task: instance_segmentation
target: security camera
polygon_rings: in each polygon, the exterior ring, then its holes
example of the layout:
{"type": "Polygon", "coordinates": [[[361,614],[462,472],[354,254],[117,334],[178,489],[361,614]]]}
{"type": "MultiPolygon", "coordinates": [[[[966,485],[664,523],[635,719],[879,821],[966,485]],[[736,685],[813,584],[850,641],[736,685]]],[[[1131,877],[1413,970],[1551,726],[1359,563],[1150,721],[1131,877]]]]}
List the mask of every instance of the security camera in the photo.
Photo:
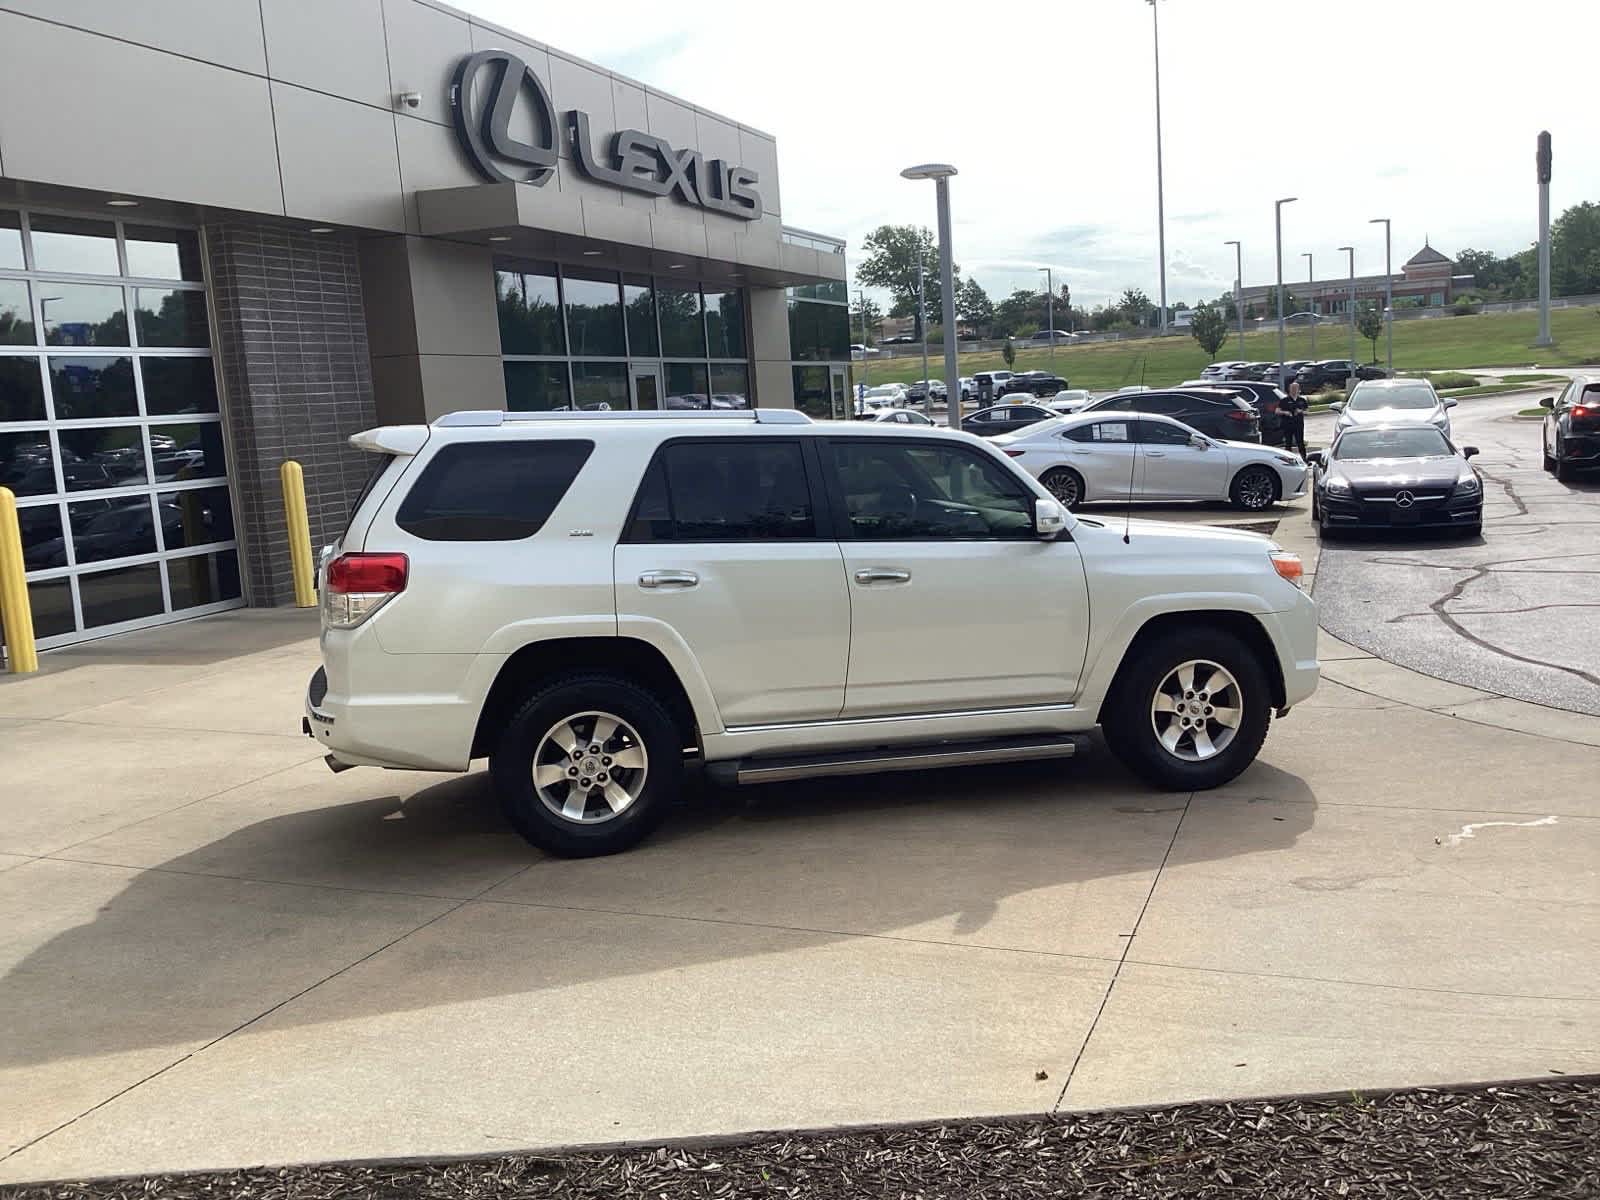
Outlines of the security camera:
{"type": "Polygon", "coordinates": [[[412,109],[419,108],[422,98],[421,93],[412,91],[413,92],[402,92],[397,95],[397,101],[412,109]]]}

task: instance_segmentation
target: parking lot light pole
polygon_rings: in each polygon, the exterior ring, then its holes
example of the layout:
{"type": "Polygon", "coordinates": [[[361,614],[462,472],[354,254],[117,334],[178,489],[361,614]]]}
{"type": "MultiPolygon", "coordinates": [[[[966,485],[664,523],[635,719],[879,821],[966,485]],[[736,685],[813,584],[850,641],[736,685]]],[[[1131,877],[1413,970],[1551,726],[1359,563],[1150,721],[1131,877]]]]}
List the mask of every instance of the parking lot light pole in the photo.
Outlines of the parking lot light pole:
{"type": "Polygon", "coordinates": [[[1245,351],[1245,328],[1244,307],[1242,301],[1242,247],[1239,240],[1229,240],[1223,244],[1233,246],[1236,251],[1236,277],[1235,296],[1236,314],[1239,330],[1239,353],[1243,359],[1245,351]]]}
{"type": "Polygon", "coordinates": [[[862,345],[862,390],[870,386],[870,377],[868,356],[867,319],[864,290],[858,290],[858,302],[860,309],[863,340],[862,345]]]}
{"type": "Polygon", "coordinates": [[[1386,297],[1385,314],[1387,334],[1387,374],[1393,377],[1393,318],[1391,218],[1375,218],[1368,221],[1373,224],[1382,223],[1385,227],[1385,259],[1386,297]]]}
{"type": "Polygon", "coordinates": [[[1047,277],[1047,325],[1049,332],[1049,362],[1051,375],[1055,374],[1054,365],[1055,328],[1053,318],[1053,273],[1050,267],[1040,269],[1047,277]]]}
{"type": "Polygon", "coordinates": [[[1282,251],[1281,210],[1284,204],[1295,202],[1296,197],[1278,199],[1275,202],[1276,275],[1277,281],[1278,336],[1278,387],[1286,389],[1286,375],[1284,367],[1285,347],[1285,294],[1283,276],[1282,251]]]}
{"type": "Polygon", "coordinates": [[[919,260],[918,267],[918,318],[922,336],[921,342],[924,395],[924,413],[931,419],[932,406],[931,397],[931,386],[928,371],[928,351],[927,322],[925,304],[925,265],[919,260]]]}
{"type": "Polygon", "coordinates": [[[1155,101],[1158,201],[1158,235],[1160,314],[1159,329],[1162,334],[1166,334],[1168,325],[1164,225],[1164,191],[1161,122],[1159,50],[1159,28],[1157,0],[1147,0],[1152,9],[1155,80],[1155,101]]]}
{"type": "Polygon", "coordinates": [[[1351,369],[1349,374],[1347,387],[1354,387],[1357,356],[1356,299],[1356,279],[1354,267],[1354,248],[1350,246],[1340,246],[1339,250],[1347,253],[1349,257],[1349,292],[1348,309],[1350,337],[1350,359],[1351,369]]]}
{"type": "Polygon", "coordinates": [[[1303,252],[1302,256],[1308,259],[1308,291],[1307,302],[1310,307],[1311,325],[1311,345],[1310,352],[1312,361],[1316,361],[1316,337],[1318,318],[1314,296],[1314,260],[1312,252],[1303,252]]]}
{"type": "Polygon", "coordinates": [[[955,329],[955,301],[953,275],[953,255],[948,179],[957,173],[957,169],[950,164],[932,163],[905,168],[901,173],[902,177],[913,180],[934,180],[936,185],[936,195],[942,311],[945,334],[944,345],[948,422],[950,427],[959,429],[961,424],[960,386],[955,329]]]}

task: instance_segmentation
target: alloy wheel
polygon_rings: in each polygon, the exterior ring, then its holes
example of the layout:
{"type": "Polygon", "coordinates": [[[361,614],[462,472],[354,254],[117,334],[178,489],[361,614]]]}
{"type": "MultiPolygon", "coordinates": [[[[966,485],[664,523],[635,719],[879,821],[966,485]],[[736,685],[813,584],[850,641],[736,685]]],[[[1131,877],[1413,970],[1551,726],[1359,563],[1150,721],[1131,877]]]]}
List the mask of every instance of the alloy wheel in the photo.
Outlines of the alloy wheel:
{"type": "Polygon", "coordinates": [[[1271,479],[1265,471],[1257,469],[1247,472],[1239,481],[1238,488],[1240,500],[1243,506],[1252,511],[1264,509],[1273,502],[1273,488],[1271,479]]]}
{"type": "Polygon", "coordinates": [[[648,758],[642,738],[628,723],[611,713],[592,711],[574,714],[556,723],[541,739],[533,755],[532,772],[535,791],[547,809],[566,820],[582,824],[596,824],[615,818],[637,802],[648,778],[648,758]]]}
{"type": "Polygon", "coordinates": [[[1072,508],[1081,498],[1077,477],[1069,471],[1062,470],[1050,473],[1042,482],[1051,495],[1066,508],[1072,508]]]}
{"type": "Polygon", "coordinates": [[[1151,724],[1159,743],[1173,756],[1188,762],[1202,762],[1221,754],[1232,742],[1243,719],[1245,698],[1235,677],[1220,664],[1207,660],[1190,660],[1174,668],[1156,689],[1151,703],[1151,724]]]}

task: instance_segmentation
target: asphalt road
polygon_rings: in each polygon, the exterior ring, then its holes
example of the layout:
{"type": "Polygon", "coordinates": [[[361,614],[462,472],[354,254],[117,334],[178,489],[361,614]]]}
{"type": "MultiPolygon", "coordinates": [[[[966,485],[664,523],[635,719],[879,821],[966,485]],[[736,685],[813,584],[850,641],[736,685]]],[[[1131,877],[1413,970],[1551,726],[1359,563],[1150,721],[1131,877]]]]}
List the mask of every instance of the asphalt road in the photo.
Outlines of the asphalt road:
{"type": "MultiPolygon", "coordinates": [[[[1600,476],[1562,485],[1541,469],[1540,424],[1512,420],[1512,415],[1551,390],[1534,391],[1465,401],[1452,413],[1456,441],[1481,448],[1477,462],[1487,482],[1484,537],[1469,539],[1388,534],[1325,543],[1314,587],[1322,625],[1336,636],[1390,661],[1457,683],[1551,706],[1600,716],[1600,476]]],[[[1307,429],[1312,441],[1325,441],[1332,419],[1322,418],[1307,429]]]]}

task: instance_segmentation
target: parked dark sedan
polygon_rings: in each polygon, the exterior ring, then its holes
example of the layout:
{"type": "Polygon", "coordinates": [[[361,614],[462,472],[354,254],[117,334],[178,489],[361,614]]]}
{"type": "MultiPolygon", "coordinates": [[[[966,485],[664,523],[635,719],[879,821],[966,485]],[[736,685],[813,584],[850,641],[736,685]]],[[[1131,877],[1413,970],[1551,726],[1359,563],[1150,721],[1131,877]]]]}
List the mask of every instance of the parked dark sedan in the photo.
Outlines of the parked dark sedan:
{"type": "Polygon", "coordinates": [[[1543,465],[1546,470],[1554,472],[1559,481],[1569,481],[1577,470],[1600,468],[1600,376],[1575,376],[1558,396],[1541,400],[1541,406],[1549,410],[1543,421],[1543,465]]]}
{"type": "Polygon", "coordinates": [[[1052,375],[1047,372],[1032,371],[1013,375],[1001,385],[1001,395],[1027,394],[1039,398],[1053,397],[1057,392],[1069,389],[1069,384],[1066,379],[1052,375]]]}
{"type": "Polygon", "coordinates": [[[1257,409],[1233,392],[1226,390],[1228,384],[1117,394],[1092,404],[1083,411],[1111,410],[1155,413],[1173,418],[1211,437],[1221,440],[1256,442],[1262,441],[1260,416],[1257,409]]]}
{"type": "Polygon", "coordinates": [[[978,411],[963,419],[961,427],[964,431],[986,438],[1018,431],[1039,421],[1053,418],[1059,415],[1037,405],[1025,404],[999,404],[978,411]]]}
{"type": "Polygon", "coordinates": [[[1483,490],[1481,477],[1467,460],[1479,453],[1475,446],[1456,447],[1437,427],[1429,423],[1353,426],[1338,434],[1330,448],[1310,454],[1313,471],[1312,514],[1324,539],[1345,528],[1453,528],[1471,535],[1482,532],[1483,490]]]}
{"type": "Polygon", "coordinates": [[[1384,369],[1373,366],[1365,366],[1352,361],[1335,359],[1310,362],[1301,367],[1296,375],[1304,393],[1310,393],[1329,386],[1344,387],[1353,373],[1357,381],[1368,379],[1380,379],[1385,377],[1384,369]]]}

